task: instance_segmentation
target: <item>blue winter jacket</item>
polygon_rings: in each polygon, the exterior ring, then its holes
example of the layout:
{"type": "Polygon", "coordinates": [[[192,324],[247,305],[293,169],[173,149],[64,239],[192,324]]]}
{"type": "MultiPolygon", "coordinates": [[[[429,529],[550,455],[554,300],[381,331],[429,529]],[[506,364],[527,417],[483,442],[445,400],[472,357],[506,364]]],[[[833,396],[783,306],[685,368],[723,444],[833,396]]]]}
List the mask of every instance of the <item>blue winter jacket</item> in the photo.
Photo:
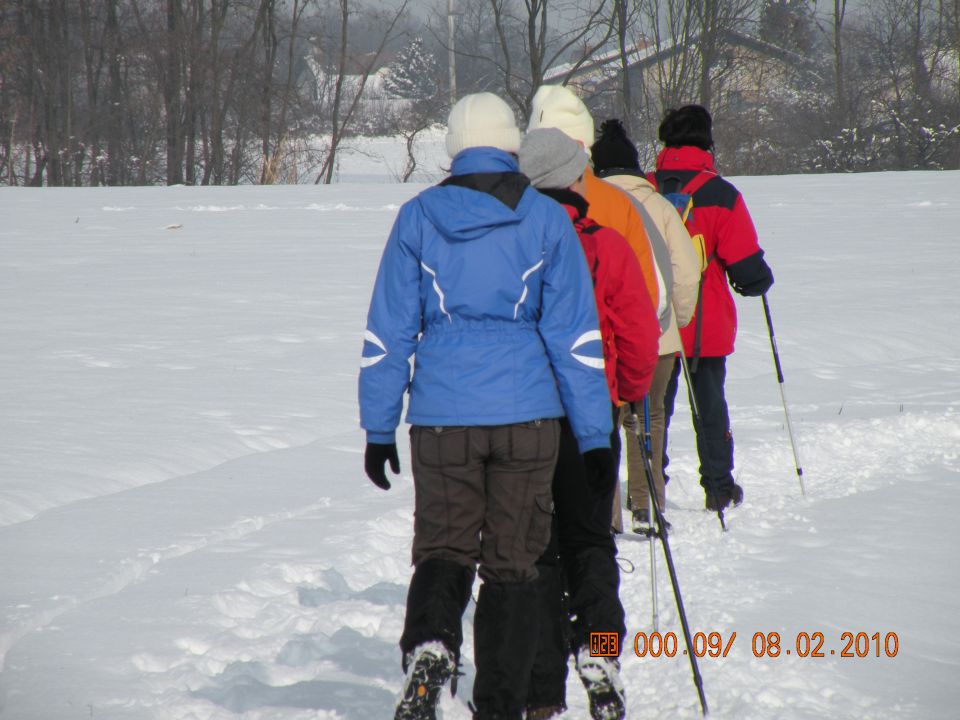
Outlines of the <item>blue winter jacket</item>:
{"type": "MultiPolygon", "coordinates": [[[[582,451],[609,446],[612,423],[592,283],[580,243],[566,212],[555,202],[527,186],[514,210],[489,193],[452,184],[429,188],[401,206],[382,257],[369,310],[359,384],[361,422],[369,442],[393,443],[401,414],[403,392],[410,388],[407,422],[414,425],[441,426],[501,425],[567,415],[582,451]],[[412,382],[409,358],[415,353],[412,382]]],[[[493,148],[469,148],[453,159],[451,175],[519,172],[514,156],[493,148]]]]}

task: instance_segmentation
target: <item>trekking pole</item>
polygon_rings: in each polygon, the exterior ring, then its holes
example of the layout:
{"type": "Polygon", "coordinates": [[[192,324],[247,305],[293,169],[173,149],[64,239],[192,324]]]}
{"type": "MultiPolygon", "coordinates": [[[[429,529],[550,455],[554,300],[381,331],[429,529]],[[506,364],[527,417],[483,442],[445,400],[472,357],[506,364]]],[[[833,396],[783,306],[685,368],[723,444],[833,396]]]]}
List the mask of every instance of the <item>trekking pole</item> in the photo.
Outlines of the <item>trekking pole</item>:
{"type": "MultiPolygon", "coordinates": [[[[688,397],[695,429],[696,441],[699,455],[699,446],[701,441],[706,442],[701,419],[695,396],[691,373],[684,352],[679,353],[681,365],[688,391],[688,397]]],[[[718,505],[717,515],[723,532],[727,531],[724,516],[724,511],[718,505]]]]}
{"type": "Polygon", "coordinates": [[[669,545],[666,524],[656,497],[651,460],[640,437],[639,421],[635,404],[631,403],[630,408],[640,443],[645,474],[647,479],[649,494],[655,515],[656,525],[656,536],[660,539],[677,606],[694,681],[704,717],[708,714],[707,702],[704,694],[702,677],[699,671],[696,655],[680,591],[677,577],[669,545]]]}
{"type": "Polygon", "coordinates": [[[802,495],[806,496],[803,480],[803,472],[794,435],[785,391],[784,378],[777,348],[770,310],[766,294],[762,294],[762,299],[775,366],[783,406],[786,420],[786,425],[791,445],[795,463],[795,467],[802,495]]]}
{"type": "Polygon", "coordinates": [[[682,369],[688,390],[688,394],[692,415],[697,418],[699,418],[699,411],[696,399],[693,393],[693,388],[692,379],[688,363],[684,351],[679,354],[682,369]]]}
{"type": "MultiPolygon", "coordinates": [[[[651,530],[648,534],[650,557],[650,563],[652,614],[653,632],[659,632],[658,592],[656,563],[655,540],[654,534],[651,530]]],[[[641,452],[652,456],[652,443],[650,427],[649,400],[646,395],[643,402],[644,414],[644,435],[643,439],[644,447],[641,452]]],[[[648,518],[652,521],[655,517],[652,493],[648,498],[648,518]]]]}

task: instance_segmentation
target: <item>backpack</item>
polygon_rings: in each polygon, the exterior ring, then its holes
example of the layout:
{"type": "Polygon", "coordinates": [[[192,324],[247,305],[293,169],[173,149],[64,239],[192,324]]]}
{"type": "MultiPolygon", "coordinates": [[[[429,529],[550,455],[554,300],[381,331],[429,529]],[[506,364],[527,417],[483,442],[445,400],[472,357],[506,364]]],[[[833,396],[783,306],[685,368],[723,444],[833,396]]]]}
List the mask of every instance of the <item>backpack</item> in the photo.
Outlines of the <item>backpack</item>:
{"type": "Polygon", "coordinates": [[[707,256],[706,251],[704,234],[697,224],[693,195],[715,176],[709,173],[700,171],[684,185],[679,177],[672,175],[665,175],[658,179],[656,173],[648,173],[647,178],[660,194],[668,200],[677,210],[681,217],[694,245],[694,249],[700,262],[700,276],[695,313],[696,319],[692,369],[695,373],[700,355],[700,345],[702,329],[702,290],[705,272],[716,256],[715,252],[707,256]]]}

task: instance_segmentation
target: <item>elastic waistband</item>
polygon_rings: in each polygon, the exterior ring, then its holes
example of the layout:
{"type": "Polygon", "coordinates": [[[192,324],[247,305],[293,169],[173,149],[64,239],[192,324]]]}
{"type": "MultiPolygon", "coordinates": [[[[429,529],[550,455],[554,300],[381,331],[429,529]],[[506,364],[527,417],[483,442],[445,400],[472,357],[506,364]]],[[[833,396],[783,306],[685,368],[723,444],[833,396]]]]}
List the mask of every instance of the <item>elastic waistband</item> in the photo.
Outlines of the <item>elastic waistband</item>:
{"type": "Polygon", "coordinates": [[[458,336],[474,334],[529,334],[538,332],[535,324],[528,322],[487,319],[481,320],[473,319],[469,320],[457,319],[450,321],[444,319],[430,324],[423,330],[423,341],[432,338],[450,336],[458,336]]]}

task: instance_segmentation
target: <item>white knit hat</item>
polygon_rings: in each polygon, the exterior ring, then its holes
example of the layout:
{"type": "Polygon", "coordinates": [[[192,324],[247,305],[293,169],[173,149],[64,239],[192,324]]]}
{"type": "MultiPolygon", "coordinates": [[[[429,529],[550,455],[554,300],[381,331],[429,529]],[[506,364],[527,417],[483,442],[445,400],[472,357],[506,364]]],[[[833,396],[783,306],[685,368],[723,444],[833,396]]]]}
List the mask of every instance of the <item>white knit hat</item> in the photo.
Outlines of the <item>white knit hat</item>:
{"type": "Polygon", "coordinates": [[[484,92],[464,96],[451,109],[448,119],[448,131],[446,137],[446,149],[451,159],[466,148],[486,146],[493,147],[515,154],[519,151],[521,136],[512,110],[504,101],[492,93],[484,92]]]}
{"type": "Polygon", "coordinates": [[[532,110],[528,130],[552,127],[560,129],[570,137],[582,143],[588,151],[595,141],[593,118],[584,103],[568,87],[556,85],[543,85],[537,89],[532,101],[532,110]]]}

